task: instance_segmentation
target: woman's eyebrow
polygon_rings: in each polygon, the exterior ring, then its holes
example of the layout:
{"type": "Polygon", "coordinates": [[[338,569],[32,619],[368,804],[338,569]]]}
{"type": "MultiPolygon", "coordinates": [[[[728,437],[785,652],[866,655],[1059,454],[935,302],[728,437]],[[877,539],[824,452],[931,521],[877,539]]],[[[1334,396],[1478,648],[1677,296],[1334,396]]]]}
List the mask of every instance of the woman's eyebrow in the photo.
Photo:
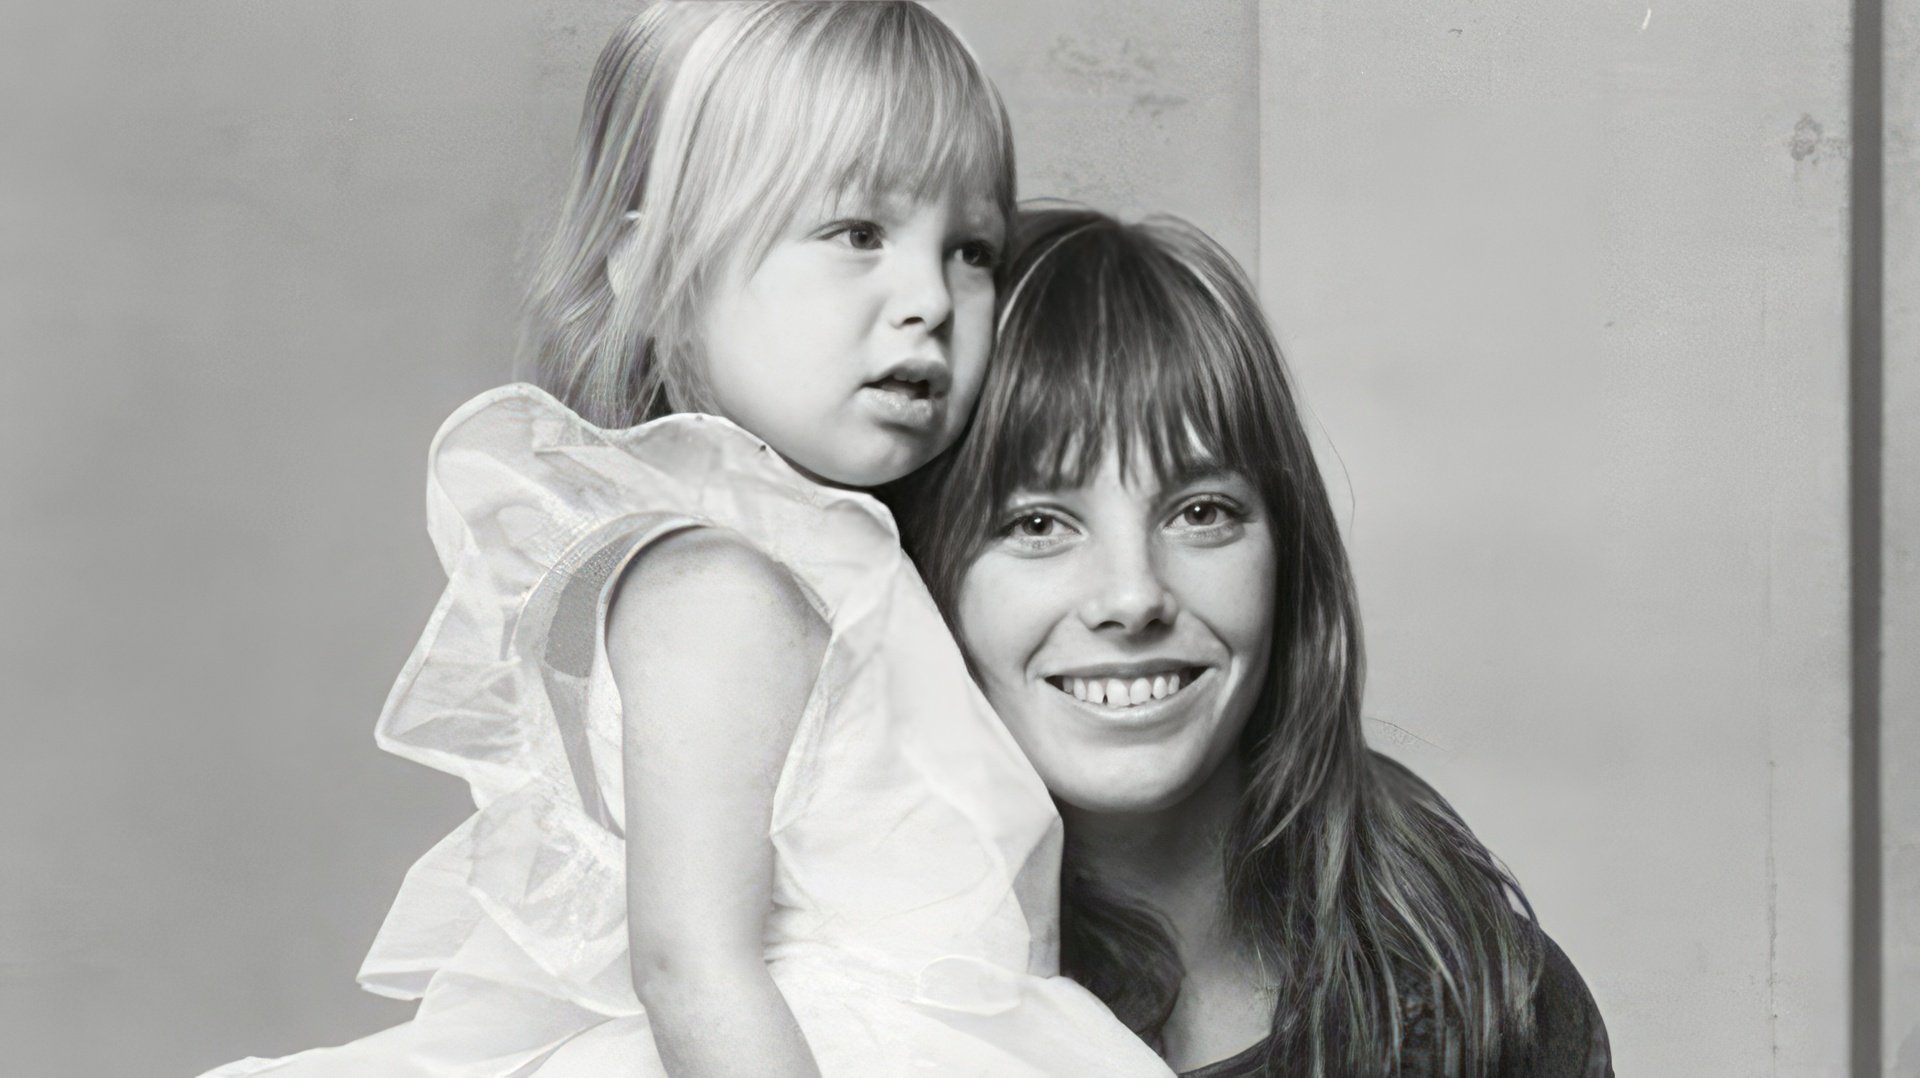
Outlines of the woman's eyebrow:
{"type": "Polygon", "coordinates": [[[1062,482],[1053,484],[1021,484],[1011,487],[1002,501],[1006,504],[1011,505],[1026,501],[1052,498],[1081,489],[1084,484],[1062,482]]]}
{"type": "Polygon", "coordinates": [[[1162,488],[1169,491],[1203,483],[1232,481],[1246,483],[1251,481],[1239,470],[1213,460],[1194,460],[1159,472],[1162,488]]]}

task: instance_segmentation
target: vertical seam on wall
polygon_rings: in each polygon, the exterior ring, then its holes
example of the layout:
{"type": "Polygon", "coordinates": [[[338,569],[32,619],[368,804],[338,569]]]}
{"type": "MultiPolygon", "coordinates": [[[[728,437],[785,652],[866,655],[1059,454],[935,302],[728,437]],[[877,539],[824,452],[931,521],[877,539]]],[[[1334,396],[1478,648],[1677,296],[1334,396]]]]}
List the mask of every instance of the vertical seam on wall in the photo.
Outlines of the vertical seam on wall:
{"type": "Polygon", "coordinates": [[[1852,871],[1850,1000],[1851,1068],[1854,1078],[1880,1078],[1882,1046],[1882,874],[1880,782],[1884,408],[1883,269],[1882,63],[1884,11],[1882,0],[1855,0],[1853,14],[1849,327],[1849,463],[1851,707],[1851,857],[1852,871]]]}
{"type": "Polygon", "coordinates": [[[1252,208],[1254,241],[1251,252],[1252,260],[1248,275],[1254,286],[1256,296],[1261,297],[1265,308],[1261,272],[1267,239],[1264,226],[1265,176],[1265,162],[1267,151],[1264,122],[1264,109],[1267,89],[1266,80],[1265,46],[1266,42],[1265,21],[1258,0],[1248,0],[1254,22],[1253,35],[1255,57],[1253,142],[1255,147],[1253,204],[1252,208]]]}

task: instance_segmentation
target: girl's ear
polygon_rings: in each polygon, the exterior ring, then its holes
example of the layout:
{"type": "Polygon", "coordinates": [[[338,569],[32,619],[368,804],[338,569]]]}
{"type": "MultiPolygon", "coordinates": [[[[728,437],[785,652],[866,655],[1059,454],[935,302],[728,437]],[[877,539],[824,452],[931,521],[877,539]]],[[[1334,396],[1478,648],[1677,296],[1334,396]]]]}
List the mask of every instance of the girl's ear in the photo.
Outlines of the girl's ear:
{"type": "Polygon", "coordinates": [[[624,298],[633,289],[637,260],[635,249],[640,233],[638,223],[640,219],[640,211],[636,210],[624,213],[618,227],[619,232],[608,253],[605,264],[605,271],[610,289],[616,297],[624,298]]]}

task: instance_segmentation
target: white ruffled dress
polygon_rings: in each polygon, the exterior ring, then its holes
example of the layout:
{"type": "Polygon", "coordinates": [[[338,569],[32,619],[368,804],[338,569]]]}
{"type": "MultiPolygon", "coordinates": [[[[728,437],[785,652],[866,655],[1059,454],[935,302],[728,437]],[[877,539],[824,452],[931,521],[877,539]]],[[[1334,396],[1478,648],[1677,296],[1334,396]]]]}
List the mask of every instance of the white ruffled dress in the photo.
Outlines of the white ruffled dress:
{"type": "Polygon", "coordinates": [[[629,976],[621,754],[622,715],[604,651],[604,619],[612,581],[651,540],[688,526],[728,528],[792,572],[831,628],[825,659],[778,781],[770,830],[777,870],[765,947],[768,964],[825,1075],[1168,1076],[1168,1068],[1082,987],[1056,974],[1059,821],[1044,787],[976,688],[882,505],[865,495],[823,487],[800,475],[755,437],[719,417],[680,414],[619,432],[597,429],[537,388],[514,384],[480,395],[447,420],[429,452],[428,525],[450,584],[387,701],[376,736],[384,749],[468,780],[479,810],[412,867],[359,975],[371,992],[422,1001],[413,1020],[340,1047],[225,1065],[210,1076],[654,1076],[664,1074],[629,976]]]}

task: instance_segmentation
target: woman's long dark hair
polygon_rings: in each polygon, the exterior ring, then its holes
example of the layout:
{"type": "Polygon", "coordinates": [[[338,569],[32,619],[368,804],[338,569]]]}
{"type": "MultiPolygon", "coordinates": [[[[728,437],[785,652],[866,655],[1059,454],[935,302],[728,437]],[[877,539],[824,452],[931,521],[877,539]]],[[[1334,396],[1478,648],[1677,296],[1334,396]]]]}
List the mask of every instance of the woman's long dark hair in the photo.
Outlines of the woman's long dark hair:
{"type": "MultiPolygon", "coordinates": [[[[1249,782],[1223,851],[1226,895],[1234,928],[1278,982],[1266,1068],[1324,1078],[1398,1075],[1410,1000],[1421,1000],[1451,1072],[1492,1075],[1521,1054],[1532,1035],[1531,999],[1542,961],[1540,936],[1516,883],[1437,793],[1401,766],[1367,749],[1360,720],[1363,662],[1356,602],[1344,547],[1279,354],[1248,281],[1229,254],[1189,224],[1165,218],[1129,225],[1084,209],[1026,210],[1002,299],[997,353],[969,430],[952,450],[887,493],[934,598],[951,617],[961,581],[1014,490],[1078,485],[1114,450],[1124,463],[1140,448],[1164,475],[1184,474],[1201,456],[1244,472],[1266,502],[1279,559],[1273,656],[1239,746],[1249,782]]],[[[1062,965],[1148,1040],[1157,1044],[1184,977],[1164,921],[1085,871],[1069,832],[1063,886],[1062,965]]]]}

